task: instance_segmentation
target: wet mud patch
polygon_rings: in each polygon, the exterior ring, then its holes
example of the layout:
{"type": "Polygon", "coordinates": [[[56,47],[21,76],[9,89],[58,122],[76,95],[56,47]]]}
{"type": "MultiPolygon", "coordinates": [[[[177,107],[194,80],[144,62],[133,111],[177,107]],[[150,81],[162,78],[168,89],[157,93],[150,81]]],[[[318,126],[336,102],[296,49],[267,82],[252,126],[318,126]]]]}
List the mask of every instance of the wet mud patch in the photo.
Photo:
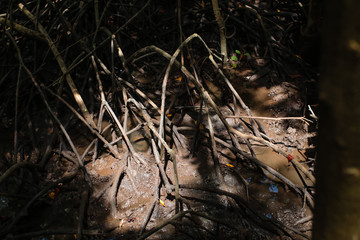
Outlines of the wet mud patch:
{"type": "MultiPolygon", "coordinates": [[[[148,239],[307,239],[311,234],[311,221],[307,220],[312,214],[307,201],[302,194],[291,189],[278,178],[247,157],[252,155],[262,163],[270,167],[291,181],[298,189],[304,189],[304,181],[309,188],[314,184],[301,173],[283,156],[264,144],[250,140],[248,143],[242,139],[238,139],[239,148],[245,155],[239,155],[230,146],[232,141],[226,129],[216,114],[209,112],[216,138],[217,154],[215,159],[208,131],[209,126],[204,114],[201,125],[197,124],[194,118],[186,114],[182,122],[176,122],[183,143],[172,144],[176,159],[180,199],[176,199],[176,180],[173,161],[167,153],[159,166],[163,167],[165,175],[171,186],[171,191],[167,192],[163,185],[164,180],[156,163],[155,156],[148,151],[135,153],[144,160],[145,164],[139,161],[124,148],[119,148],[119,159],[102,147],[100,155],[94,159],[95,151],[91,150],[86,154],[84,161],[85,171],[92,183],[92,188],[88,200],[84,227],[85,239],[108,239],[112,238],[131,239],[141,236],[148,239]]],[[[81,214],[80,207],[83,203],[79,189],[87,189],[87,184],[83,171],[79,170],[75,155],[67,149],[59,156],[57,148],[47,165],[46,182],[54,183],[70,174],[76,173],[70,181],[57,183],[42,195],[42,205],[32,206],[34,211],[43,212],[35,222],[32,215],[25,219],[32,222],[35,229],[52,229],[66,232],[52,235],[58,239],[71,239],[76,232],[81,214]]],[[[295,157],[307,170],[311,166],[303,153],[309,148],[307,140],[309,136],[307,123],[300,119],[274,119],[279,111],[277,106],[271,109],[253,111],[255,116],[266,116],[270,119],[258,119],[267,138],[285,152],[295,157]]],[[[228,106],[222,106],[221,110],[232,127],[245,134],[252,134],[250,118],[233,117],[235,112],[228,106]]],[[[78,149],[82,154],[95,137],[79,127],[80,133],[72,132],[78,149]]],[[[247,116],[244,111],[240,109],[239,116],[247,116]]],[[[5,205],[11,199],[4,198],[5,205]]],[[[263,91],[267,98],[270,92],[263,91]]],[[[14,212],[20,212],[15,206],[14,212]]],[[[9,216],[4,214],[9,221],[9,216]]]]}
{"type": "MultiPolygon", "coordinates": [[[[2,3],[2,25],[9,25],[0,29],[4,46],[0,50],[3,53],[0,86],[0,239],[58,240],[71,239],[310,239],[312,199],[315,180],[313,174],[316,156],[313,142],[308,142],[316,128],[316,117],[309,104],[316,104],[316,72],[306,63],[301,55],[302,43],[300,31],[307,17],[302,6],[291,1],[279,1],[275,9],[271,1],[254,1],[250,5],[244,1],[228,1],[220,6],[226,17],[228,61],[219,52],[219,37],[212,4],[208,1],[182,1],[181,7],[170,1],[145,1],[140,8],[131,0],[119,5],[117,1],[78,1],[69,5],[67,1],[25,1],[24,5],[12,7],[2,3]],[[28,18],[44,26],[26,33],[19,28],[33,29],[33,23],[28,18]],[[189,38],[179,45],[181,30],[189,38]],[[253,9],[257,14],[242,14],[247,7],[253,9]],[[16,22],[15,31],[7,31],[9,26],[16,22]],[[39,29],[48,33],[49,37],[44,38],[45,34],[37,34],[39,29]]],[[[309,34],[317,34],[314,28],[309,34]]]]}

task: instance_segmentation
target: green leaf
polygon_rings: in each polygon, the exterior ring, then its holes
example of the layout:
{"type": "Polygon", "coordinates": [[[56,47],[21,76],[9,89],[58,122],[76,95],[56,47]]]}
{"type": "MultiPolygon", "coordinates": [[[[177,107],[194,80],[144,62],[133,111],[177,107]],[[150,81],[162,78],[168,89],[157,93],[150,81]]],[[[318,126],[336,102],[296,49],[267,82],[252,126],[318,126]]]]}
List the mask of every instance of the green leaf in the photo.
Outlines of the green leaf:
{"type": "Polygon", "coordinates": [[[235,50],[235,54],[236,53],[240,55],[241,53],[239,50],[235,50]]]}
{"type": "Polygon", "coordinates": [[[244,56],[250,56],[250,54],[248,53],[244,53],[244,56]]]}
{"type": "Polygon", "coordinates": [[[233,63],[233,68],[237,68],[237,64],[235,63],[233,63]]]}
{"type": "Polygon", "coordinates": [[[238,61],[238,58],[236,56],[232,56],[231,59],[234,61],[238,61]]]}

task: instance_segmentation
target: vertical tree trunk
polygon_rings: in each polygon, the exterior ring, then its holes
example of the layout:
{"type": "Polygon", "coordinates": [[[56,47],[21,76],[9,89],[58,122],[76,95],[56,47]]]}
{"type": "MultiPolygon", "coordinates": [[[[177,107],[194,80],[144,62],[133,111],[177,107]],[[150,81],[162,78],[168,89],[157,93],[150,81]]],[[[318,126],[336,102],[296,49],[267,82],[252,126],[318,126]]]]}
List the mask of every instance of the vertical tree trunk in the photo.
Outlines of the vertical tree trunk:
{"type": "Polygon", "coordinates": [[[320,87],[320,97],[321,105],[319,139],[319,156],[316,169],[317,183],[316,200],[313,239],[317,240],[342,239],[360,239],[360,159],[359,155],[360,145],[360,13],[360,0],[337,1],[333,0],[327,0],[327,18],[325,22],[325,29],[323,37],[322,73],[320,87]]]}
{"type": "Polygon", "coordinates": [[[218,2],[218,0],[212,0],[212,6],[215,18],[217,22],[219,27],[220,39],[221,54],[222,54],[224,58],[224,62],[227,62],[228,58],[227,51],[227,47],[225,29],[225,24],[223,18],[222,18],[218,2]]]}

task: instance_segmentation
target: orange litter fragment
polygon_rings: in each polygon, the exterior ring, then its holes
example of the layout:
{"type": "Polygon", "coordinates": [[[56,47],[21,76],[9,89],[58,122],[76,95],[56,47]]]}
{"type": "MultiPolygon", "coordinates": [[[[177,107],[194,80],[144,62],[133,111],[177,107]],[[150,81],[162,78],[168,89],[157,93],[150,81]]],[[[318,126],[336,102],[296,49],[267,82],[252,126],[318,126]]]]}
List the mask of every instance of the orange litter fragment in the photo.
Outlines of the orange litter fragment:
{"type": "Polygon", "coordinates": [[[182,76],[178,76],[180,77],[176,77],[175,80],[181,82],[182,80],[182,76]]]}
{"type": "Polygon", "coordinates": [[[54,199],[55,197],[55,192],[51,192],[48,194],[49,198],[54,199]]]}

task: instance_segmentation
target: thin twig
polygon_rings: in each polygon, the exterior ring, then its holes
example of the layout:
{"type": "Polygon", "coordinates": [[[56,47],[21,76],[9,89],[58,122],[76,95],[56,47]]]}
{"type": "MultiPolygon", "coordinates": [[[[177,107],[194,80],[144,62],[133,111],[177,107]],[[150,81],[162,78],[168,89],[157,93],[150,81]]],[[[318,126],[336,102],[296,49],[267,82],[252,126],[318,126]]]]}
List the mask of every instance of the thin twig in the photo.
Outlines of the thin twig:
{"type": "Polygon", "coordinates": [[[164,183],[165,188],[165,192],[166,190],[167,194],[170,194],[172,192],[172,188],[165,171],[164,172],[164,167],[162,163],[161,163],[159,151],[158,152],[157,146],[154,140],[155,139],[151,139],[152,146],[152,150],[154,154],[156,164],[157,164],[161,177],[164,183]]]}
{"type": "Polygon", "coordinates": [[[154,233],[161,229],[167,225],[170,224],[177,219],[182,217],[191,212],[193,211],[181,211],[170,218],[166,220],[159,224],[155,227],[149,231],[141,235],[137,240],[140,240],[145,239],[152,235],[154,233]]]}
{"type": "Polygon", "coordinates": [[[301,120],[307,122],[314,122],[304,117],[268,117],[254,116],[250,116],[240,115],[238,116],[226,115],[223,117],[228,118],[245,118],[254,119],[271,120],[277,121],[286,120],[301,120]]]}
{"type": "MultiPolygon", "coordinates": [[[[145,215],[142,228],[139,235],[142,235],[144,232],[153,212],[156,205],[159,201],[160,195],[160,190],[159,192],[160,186],[160,168],[159,171],[157,171],[155,182],[154,198],[152,203],[150,207],[148,209],[146,214],[145,215]]],[[[156,145],[155,142],[156,141],[153,141],[153,145],[156,145]]]]}
{"type": "Polygon", "coordinates": [[[136,107],[140,110],[143,116],[146,121],[149,128],[153,133],[160,141],[165,148],[169,155],[173,163],[174,174],[175,188],[175,197],[176,199],[180,199],[179,191],[178,187],[179,181],[178,183],[177,166],[177,161],[175,153],[166,142],[160,135],[156,128],[155,128],[153,123],[149,115],[145,110],[144,106],[140,103],[136,102],[133,98],[131,98],[127,101],[134,103],[136,107]]]}
{"type": "Polygon", "coordinates": [[[76,238],[81,240],[82,238],[83,232],[84,220],[88,203],[89,197],[89,191],[90,190],[86,189],[82,191],[81,196],[81,201],[80,205],[78,223],[77,234],[76,238]]]}
{"type": "Polygon", "coordinates": [[[33,203],[39,198],[45,194],[49,189],[56,187],[59,183],[63,183],[69,181],[74,178],[77,174],[77,169],[72,172],[59,179],[55,182],[49,184],[40,191],[23,207],[21,209],[14,218],[11,223],[7,226],[0,232],[0,236],[1,236],[9,232],[21,218],[28,215],[28,210],[33,203]]]}
{"type": "Polygon", "coordinates": [[[0,177],[0,185],[15,171],[20,168],[28,168],[33,169],[31,168],[40,169],[42,168],[38,165],[28,162],[19,162],[13,165],[3,173],[0,177]]]}
{"type": "Polygon", "coordinates": [[[85,168],[77,150],[70,137],[68,133],[54,112],[51,108],[42,90],[29,69],[24,64],[20,50],[17,44],[14,39],[10,33],[6,32],[6,33],[13,43],[18,55],[20,64],[22,65],[24,69],[31,79],[33,83],[39,92],[42,99],[48,111],[59,126],[64,135],[75,154],[80,168],[84,174],[86,180],[89,185],[90,189],[92,185],[92,184],[90,179],[85,168]]]}
{"type": "Polygon", "coordinates": [[[114,155],[116,158],[121,159],[121,157],[117,150],[101,135],[98,131],[88,124],[84,118],[68,103],[61,97],[56,94],[49,89],[45,89],[47,90],[53,95],[58,98],[62,102],[78,117],[78,119],[82,121],[85,125],[91,132],[91,133],[96,135],[109,149],[114,155]]]}
{"type": "Polygon", "coordinates": [[[91,126],[95,127],[95,123],[94,123],[90,114],[79,92],[76,87],[74,82],[70,74],[69,74],[65,63],[54,43],[49,36],[45,29],[37,20],[33,14],[29,11],[27,9],[22,3],[19,3],[18,6],[23,13],[36,25],[45,38],[57,61],[61,70],[65,76],[67,82],[72,92],[73,96],[86,120],[91,126]]]}

